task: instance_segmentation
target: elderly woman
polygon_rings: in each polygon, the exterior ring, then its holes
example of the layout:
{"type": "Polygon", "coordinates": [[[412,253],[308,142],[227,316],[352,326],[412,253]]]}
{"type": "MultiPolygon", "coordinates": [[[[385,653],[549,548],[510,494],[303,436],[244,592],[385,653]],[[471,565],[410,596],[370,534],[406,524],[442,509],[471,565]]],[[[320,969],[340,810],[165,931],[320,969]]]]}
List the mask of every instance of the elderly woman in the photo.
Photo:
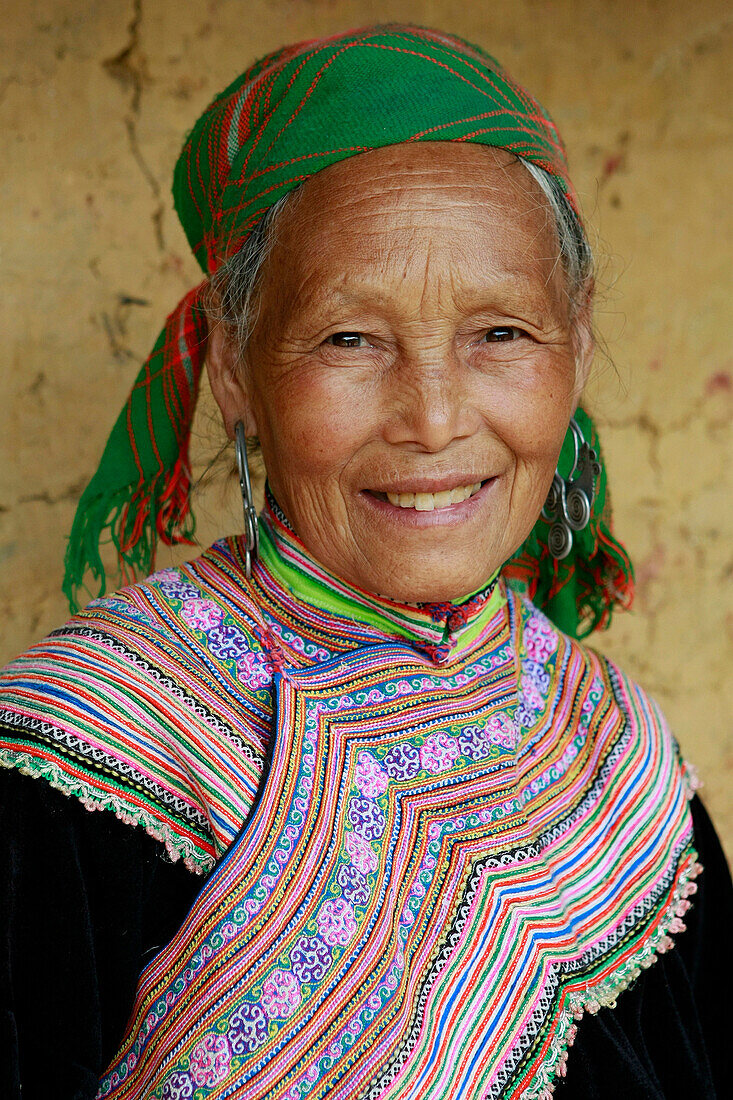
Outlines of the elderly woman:
{"type": "Polygon", "coordinates": [[[210,278],[177,307],[137,380],[78,513],[67,557],[67,590],[74,597],[88,567],[100,578],[99,535],[109,527],[126,570],[149,568],[157,534],[169,542],[189,536],[187,440],[203,358],[239,463],[246,529],[189,563],[102,597],[4,671],[0,696],[7,878],[4,912],[3,1096],[179,1100],[323,1097],[404,1100],[550,1096],[581,1097],[714,1097],[723,1073],[716,1001],[729,895],[724,862],[683,760],[654,703],[615,667],[577,642],[631,596],[630,563],[608,530],[605,477],[592,424],[577,404],[593,358],[591,260],[558,134],[545,112],[479,48],[435,31],[389,25],[287,47],[259,61],[215,100],[196,125],[177,164],[173,193],[193,251],[210,278]],[[267,474],[266,508],[256,517],[247,467],[247,440],[258,440],[267,474]]]}

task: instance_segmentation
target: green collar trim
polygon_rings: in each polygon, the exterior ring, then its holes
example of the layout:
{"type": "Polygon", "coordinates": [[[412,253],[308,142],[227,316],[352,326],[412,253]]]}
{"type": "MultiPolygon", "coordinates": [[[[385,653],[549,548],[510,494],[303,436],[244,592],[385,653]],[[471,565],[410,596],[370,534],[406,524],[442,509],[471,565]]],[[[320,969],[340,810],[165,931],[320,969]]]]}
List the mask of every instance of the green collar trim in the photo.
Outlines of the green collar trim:
{"type": "Polygon", "coordinates": [[[363,590],[348,583],[315,560],[292,530],[276,503],[269,495],[260,518],[259,560],[273,579],[303,605],[371,628],[383,635],[404,637],[424,648],[440,650],[434,655],[439,659],[456,656],[472,646],[488,623],[506,602],[497,572],[485,585],[456,603],[420,604],[401,603],[363,590]]]}

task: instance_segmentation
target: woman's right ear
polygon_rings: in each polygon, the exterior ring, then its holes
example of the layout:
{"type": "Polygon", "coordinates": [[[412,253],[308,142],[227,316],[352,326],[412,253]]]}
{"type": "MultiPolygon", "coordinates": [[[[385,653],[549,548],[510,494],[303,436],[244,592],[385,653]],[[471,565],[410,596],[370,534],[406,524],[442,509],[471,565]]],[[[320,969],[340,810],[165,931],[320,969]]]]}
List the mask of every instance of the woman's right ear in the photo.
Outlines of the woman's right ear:
{"type": "Polygon", "coordinates": [[[234,438],[234,427],[238,420],[242,420],[248,437],[257,435],[256,426],[244,383],[244,374],[234,341],[225,324],[216,321],[210,331],[207,347],[206,365],[212,392],[221,413],[225,429],[229,438],[234,438]]]}

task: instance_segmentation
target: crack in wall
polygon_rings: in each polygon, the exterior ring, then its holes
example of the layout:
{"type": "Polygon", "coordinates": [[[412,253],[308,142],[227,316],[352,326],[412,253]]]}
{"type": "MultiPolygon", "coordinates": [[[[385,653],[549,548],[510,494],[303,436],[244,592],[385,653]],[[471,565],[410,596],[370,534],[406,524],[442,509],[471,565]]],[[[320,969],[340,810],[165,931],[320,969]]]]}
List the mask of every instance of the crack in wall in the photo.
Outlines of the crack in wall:
{"type": "Polygon", "coordinates": [[[113,359],[117,362],[125,362],[129,360],[135,360],[138,358],[133,351],[119,340],[116,334],[114,324],[107,311],[102,311],[100,315],[113,359]]]}
{"type": "MultiPolygon", "coordinates": [[[[49,506],[53,506],[71,501],[75,502],[79,500],[87,482],[87,476],[83,477],[68,485],[55,494],[45,491],[21,496],[15,501],[15,505],[21,505],[39,503],[49,506]]],[[[0,512],[12,511],[12,506],[0,506],[0,512]]]]}
{"type": "Polygon", "coordinates": [[[134,296],[123,292],[119,292],[116,297],[116,303],[113,312],[103,310],[100,315],[104,329],[113,358],[118,362],[124,362],[128,360],[140,361],[141,356],[130,348],[125,339],[128,332],[128,320],[130,309],[134,307],[149,307],[150,300],[134,296]]]}
{"type": "Polygon", "coordinates": [[[42,86],[46,78],[45,76],[24,79],[12,73],[0,79],[0,105],[3,104],[8,92],[11,87],[19,87],[25,89],[37,88],[42,86]]]}
{"type": "Polygon", "coordinates": [[[142,0],[133,0],[132,17],[127,27],[128,40],[118,53],[102,61],[102,66],[111,78],[117,81],[125,93],[129,94],[129,108],[124,120],[131,155],[151,192],[155,205],[151,218],[156,245],[161,253],[165,248],[162,224],[164,210],[160,185],[141,150],[137,129],[141,112],[143,91],[148,78],[146,61],[140,47],[143,12],[142,0]]]}
{"type": "Polygon", "coordinates": [[[85,482],[83,483],[77,483],[65,489],[57,495],[53,495],[46,491],[18,498],[17,503],[19,505],[37,503],[41,503],[48,506],[53,506],[59,503],[71,501],[78,501],[81,495],[85,482]]]}

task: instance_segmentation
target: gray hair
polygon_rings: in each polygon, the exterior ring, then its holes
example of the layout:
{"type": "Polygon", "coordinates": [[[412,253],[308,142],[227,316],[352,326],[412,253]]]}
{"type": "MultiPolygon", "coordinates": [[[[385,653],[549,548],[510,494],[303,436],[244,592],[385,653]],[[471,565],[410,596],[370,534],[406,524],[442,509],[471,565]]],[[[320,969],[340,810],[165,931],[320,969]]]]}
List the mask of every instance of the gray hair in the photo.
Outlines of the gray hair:
{"type": "Polygon", "coordinates": [[[572,318],[583,302],[594,273],[594,259],[592,250],[582,225],[568,199],[558,178],[537,165],[522,158],[518,158],[540,188],[547,201],[553,216],[559,245],[559,259],[565,276],[572,318]]]}
{"type": "MultiPolygon", "coordinates": [[[[214,323],[222,323],[228,327],[235,340],[238,356],[243,356],[257,320],[259,305],[257,292],[264,266],[276,240],[277,222],[284,208],[291,203],[300,190],[300,186],[279,199],[255,226],[241,249],[220,266],[210,280],[209,309],[214,323]]],[[[554,221],[559,247],[558,260],[564,272],[572,319],[584,301],[594,265],[592,251],[582,226],[556,177],[542,168],[522,158],[518,158],[538,185],[547,201],[554,221]]]]}
{"type": "Polygon", "coordinates": [[[209,284],[208,308],[214,323],[223,323],[234,336],[239,356],[243,354],[256,324],[259,308],[257,293],[264,266],[276,240],[276,223],[286,205],[292,202],[295,191],[291,191],[272,205],[252,230],[243,246],[218,268],[211,278],[209,284]]]}

